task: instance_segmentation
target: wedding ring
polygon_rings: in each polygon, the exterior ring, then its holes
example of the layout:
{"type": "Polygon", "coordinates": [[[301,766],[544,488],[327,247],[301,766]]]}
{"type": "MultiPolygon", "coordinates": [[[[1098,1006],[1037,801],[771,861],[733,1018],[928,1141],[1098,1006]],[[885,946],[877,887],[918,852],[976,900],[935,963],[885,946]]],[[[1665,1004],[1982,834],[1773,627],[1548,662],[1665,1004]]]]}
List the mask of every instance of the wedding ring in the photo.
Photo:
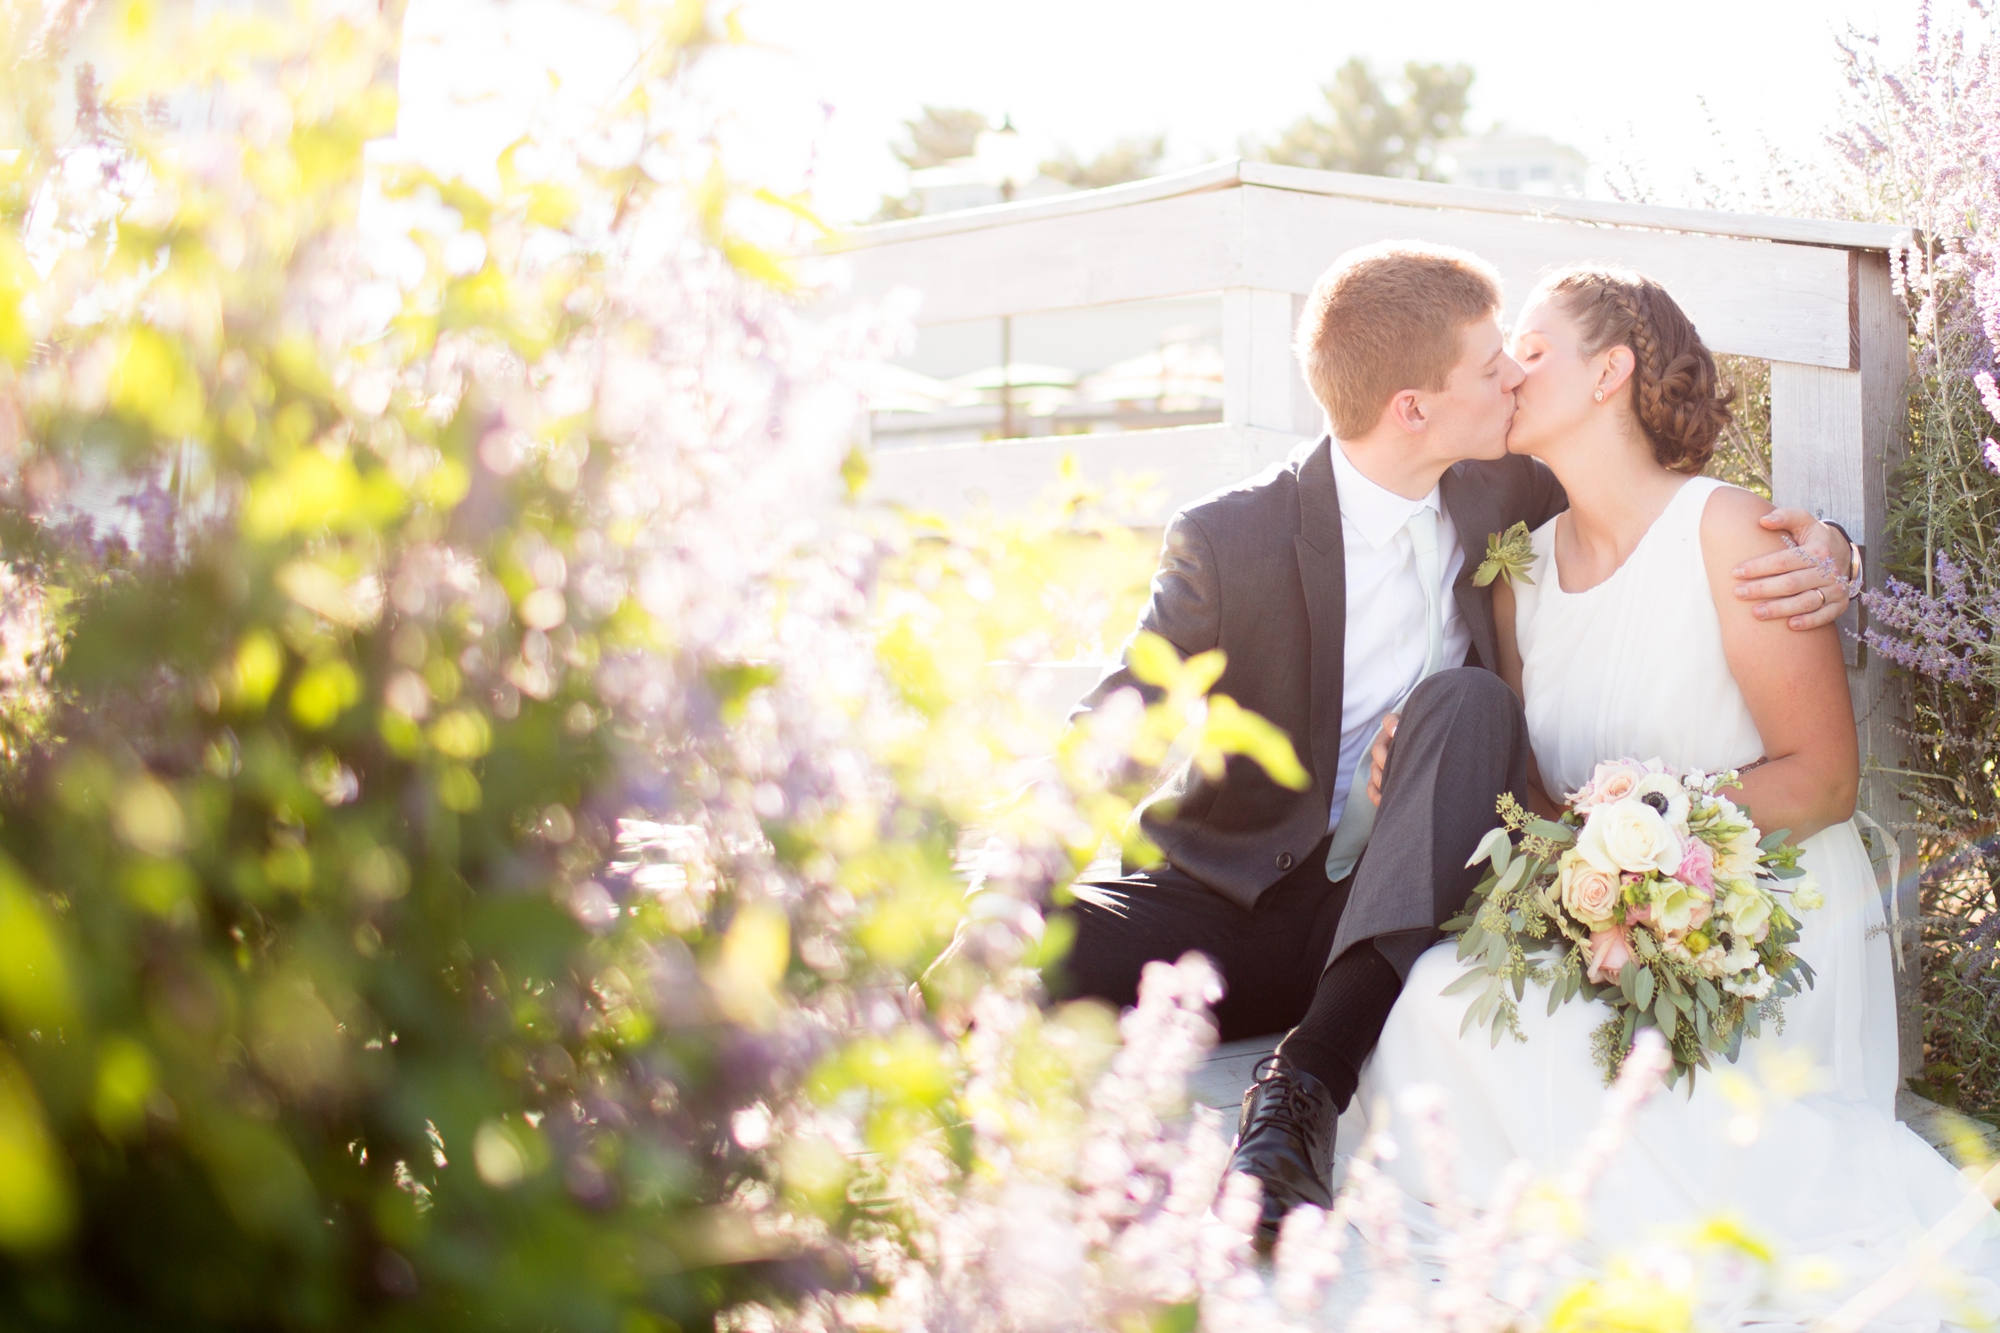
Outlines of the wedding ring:
{"type": "Polygon", "coordinates": [[[1825,608],[1828,602],[1824,588],[1816,588],[1815,591],[1820,595],[1820,606],[1816,610],[1825,608]]]}

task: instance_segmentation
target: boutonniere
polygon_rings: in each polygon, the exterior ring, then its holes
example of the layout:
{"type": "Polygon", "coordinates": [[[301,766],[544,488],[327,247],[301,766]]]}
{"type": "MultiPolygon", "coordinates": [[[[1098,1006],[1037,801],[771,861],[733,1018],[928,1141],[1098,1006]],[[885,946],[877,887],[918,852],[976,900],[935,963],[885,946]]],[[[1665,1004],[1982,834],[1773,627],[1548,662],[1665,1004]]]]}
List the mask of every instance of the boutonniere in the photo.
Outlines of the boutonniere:
{"type": "Polygon", "coordinates": [[[1488,534],[1487,555],[1475,572],[1473,581],[1476,586],[1486,587],[1503,574],[1510,583],[1534,584],[1527,571],[1534,560],[1531,533],[1524,522],[1517,522],[1503,533],[1488,534]]]}

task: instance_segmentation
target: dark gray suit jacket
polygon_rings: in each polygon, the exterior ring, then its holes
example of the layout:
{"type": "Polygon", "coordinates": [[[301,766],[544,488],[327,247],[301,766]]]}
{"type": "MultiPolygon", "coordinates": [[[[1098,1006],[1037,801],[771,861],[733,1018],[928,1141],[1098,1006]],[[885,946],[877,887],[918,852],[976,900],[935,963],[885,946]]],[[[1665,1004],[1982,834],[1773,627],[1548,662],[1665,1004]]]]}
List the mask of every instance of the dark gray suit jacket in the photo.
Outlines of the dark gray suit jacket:
{"type": "MultiPolygon", "coordinates": [[[[1142,828],[1172,864],[1247,909],[1324,839],[1339,757],[1343,689],[1346,592],[1342,525],[1327,435],[1255,477],[1189,505],[1171,519],[1140,627],[1165,637],[1185,656],[1219,647],[1226,653],[1226,669],[1214,688],[1284,729],[1313,780],[1309,790],[1296,792],[1277,785],[1253,760],[1232,755],[1219,781],[1210,781],[1188,763],[1167,774],[1142,810],[1142,828]]],[[[1546,465],[1512,454],[1499,460],[1457,463],[1441,480],[1441,495],[1467,558],[1453,590],[1472,637],[1472,666],[1498,662],[1490,592],[1471,584],[1489,535],[1524,520],[1532,530],[1568,506],[1563,490],[1546,465]]],[[[1157,698],[1121,665],[1107,674],[1072,711],[1072,722],[1126,686],[1157,698]]]]}

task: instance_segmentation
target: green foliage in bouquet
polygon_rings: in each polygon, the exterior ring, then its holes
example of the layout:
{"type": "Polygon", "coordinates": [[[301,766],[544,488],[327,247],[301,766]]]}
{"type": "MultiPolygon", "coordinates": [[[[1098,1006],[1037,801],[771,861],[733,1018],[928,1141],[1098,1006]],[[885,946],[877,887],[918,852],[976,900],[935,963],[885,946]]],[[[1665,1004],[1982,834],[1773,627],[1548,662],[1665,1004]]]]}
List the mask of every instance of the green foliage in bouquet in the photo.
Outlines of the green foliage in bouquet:
{"type": "MultiPolygon", "coordinates": [[[[1708,895],[1662,871],[1609,876],[1607,887],[1617,896],[1591,917],[1581,916],[1567,881],[1580,868],[1576,845],[1587,818],[1571,810],[1557,823],[1532,815],[1507,793],[1497,803],[1502,825],[1487,833],[1468,864],[1489,863],[1461,914],[1444,924],[1467,968],[1443,993],[1471,994],[1460,1033],[1485,1024],[1495,1045],[1509,1032],[1522,1041],[1518,1008],[1530,984],[1546,988],[1548,1014],[1579,998],[1603,1001],[1613,1012],[1593,1034],[1593,1055],[1611,1083],[1639,1031],[1655,1027],[1671,1053],[1670,1083],[1709,1067],[1712,1052],[1734,1061],[1746,1036],[1755,1037],[1765,1020],[1782,1021],[1782,1000],[1812,982],[1812,969],[1791,950],[1801,934],[1797,920],[1764,884],[1741,881],[1725,892],[1719,881],[1708,895]],[[1762,927],[1757,940],[1722,933],[1752,918],[1762,927]]],[[[1735,779],[1731,773],[1689,789],[1689,838],[1724,847],[1740,839],[1754,844],[1755,879],[1803,881],[1798,850],[1784,829],[1760,838],[1731,804],[1713,799],[1714,789],[1735,779]]],[[[1803,883],[1792,904],[1805,911],[1817,904],[1817,890],[1803,883]]]]}

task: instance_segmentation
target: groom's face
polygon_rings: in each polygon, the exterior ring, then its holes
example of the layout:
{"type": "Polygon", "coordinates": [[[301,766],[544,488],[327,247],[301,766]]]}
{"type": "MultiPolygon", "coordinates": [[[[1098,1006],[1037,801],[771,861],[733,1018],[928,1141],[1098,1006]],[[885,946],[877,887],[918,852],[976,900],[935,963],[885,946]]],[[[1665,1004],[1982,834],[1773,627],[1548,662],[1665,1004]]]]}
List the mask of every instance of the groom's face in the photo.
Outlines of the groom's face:
{"type": "Polygon", "coordinates": [[[1443,390],[1424,395],[1423,409],[1427,422],[1427,444],[1439,457],[1452,460],[1501,458],[1507,451],[1507,438],[1514,408],[1514,391],[1522,381],[1522,369],[1506,350],[1504,337],[1494,316],[1463,325],[1459,333],[1460,354],[1443,390]]]}

